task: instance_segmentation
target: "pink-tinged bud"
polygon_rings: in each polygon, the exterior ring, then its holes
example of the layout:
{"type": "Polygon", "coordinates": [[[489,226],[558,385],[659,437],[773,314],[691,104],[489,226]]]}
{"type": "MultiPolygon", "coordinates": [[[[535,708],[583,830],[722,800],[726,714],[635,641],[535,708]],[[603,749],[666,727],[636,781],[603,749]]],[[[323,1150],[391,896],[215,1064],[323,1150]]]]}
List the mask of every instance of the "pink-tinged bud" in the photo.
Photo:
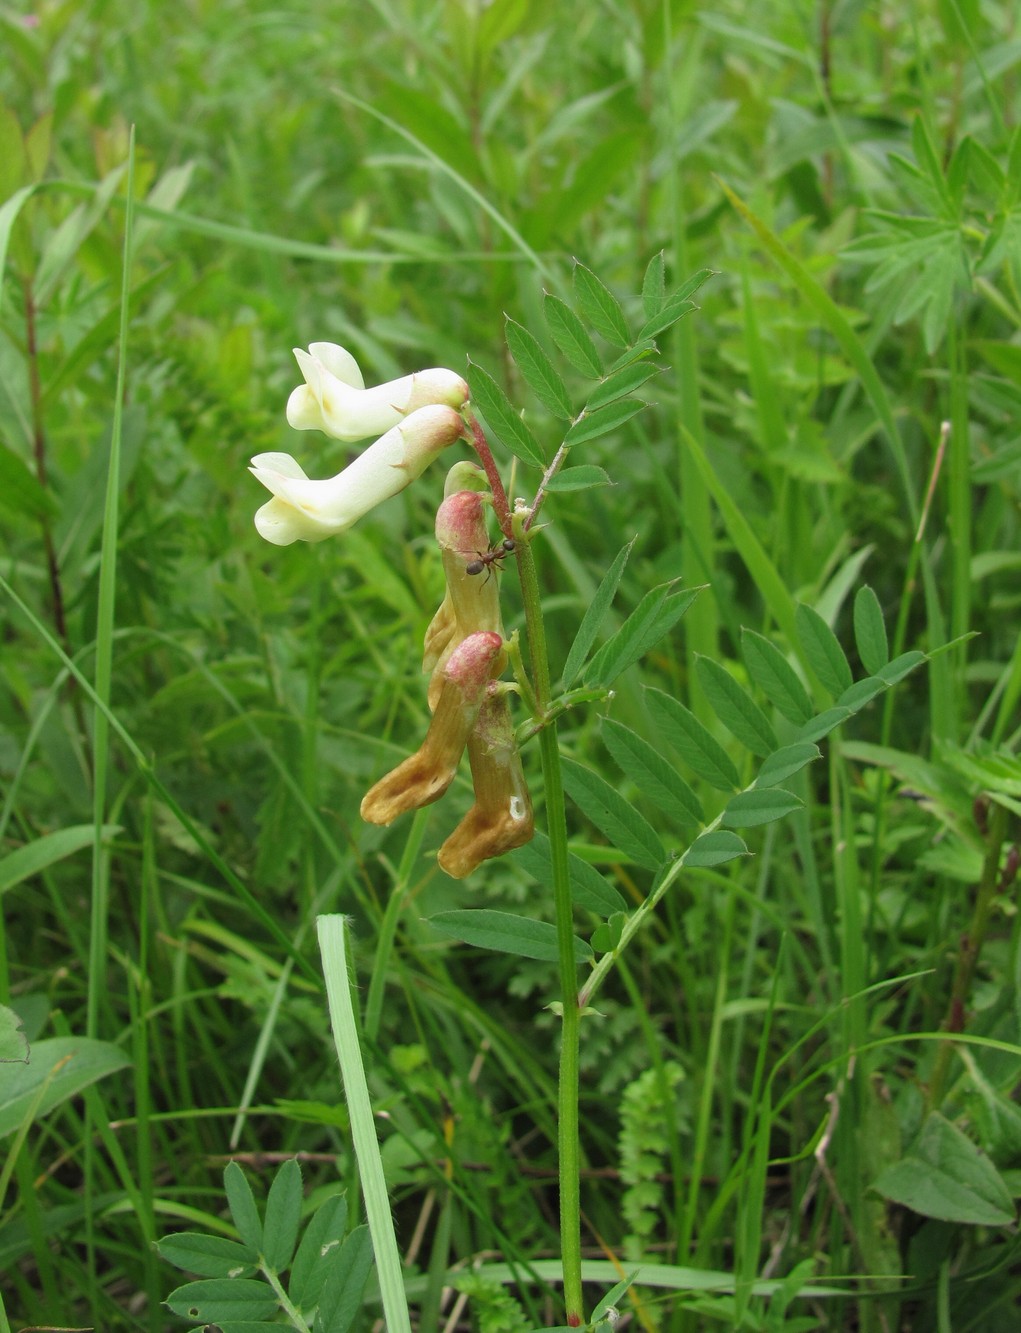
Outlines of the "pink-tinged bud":
{"type": "Polygon", "coordinates": [[[499,674],[504,664],[503,642],[499,633],[474,633],[460,643],[449,656],[442,675],[442,686],[426,738],[420,750],[375,784],[361,803],[361,817],[372,824],[388,825],[400,814],[430,804],[441,797],[453,781],[459,761],[474,727],[491,677],[499,674]]]}
{"type": "Polygon", "coordinates": [[[467,743],[475,793],[475,804],[441,848],[437,858],[441,867],[452,878],[461,879],[471,873],[483,861],[503,854],[529,842],[534,834],[533,812],[513,731],[505,692],[494,683],[489,687],[474,730],[467,743]]]}
{"type": "Polygon", "coordinates": [[[489,547],[483,498],[478,492],[465,490],[449,495],[437,510],[435,529],[440,548],[447,588],[445,602],[449,604],[453,625],[444,649],[439,640],[427,636],[423,670],[433,672],[429,688],[429,707],[435,707],[446,652],[468,635],[482,631],[503,632],[500,610],[498,577],[491,569],[481,575],[470,575],[467,570],[489,547]]]}
{"type": "Polygon", "coordinates": [[[352,441],[387,431],[409,414],[426,405],[439,404],[458,409],[467,401],[469,390],[464,380],[454,372],[440,368],[430,368],[369,389],[364,388],[360,370],[350,353],[334,343],[312,343],[308,351],[293,349],[305,382],[291,393],[287,406],[287,420],[295,430],[317,429],[336,439],[352,441]]]}
{"type": "Polygon", "coordinates": [[[292,457],[279,453],[261,454],[252,460],[251,472],[275,496],[255,514],[256,528],[265,539],[277,545],[288,545],[299,539],[315,543],[343,531],[376,506],[406,488],[446,446],[461,437],[464,427],[459,413],[449,406],[433,405],[419,408],[367,448],[345,470],[327,481],[310,480],[292,457]]]}

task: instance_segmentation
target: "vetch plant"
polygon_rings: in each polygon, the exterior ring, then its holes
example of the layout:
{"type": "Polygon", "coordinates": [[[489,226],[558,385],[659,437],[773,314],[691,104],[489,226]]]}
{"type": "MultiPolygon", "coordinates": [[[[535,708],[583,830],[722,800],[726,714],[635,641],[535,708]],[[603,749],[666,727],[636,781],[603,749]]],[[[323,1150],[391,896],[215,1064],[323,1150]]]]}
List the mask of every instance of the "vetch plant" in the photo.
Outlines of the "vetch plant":
{"type": "MultiPolygon", "coordinates": [[[[344,350],[321,342],[297,356],[307,383],[290,396],[288,419],[301,429],[316,427],[341,438],[386,421],[380,406],[406,415],[332,482],[311,482],[287,455],[260,456],[252,470],[275,494],[256,519],[260,533],[278,544],[333,535],[421,474],[428,459],[459,438],[471,443],[479,463],[452,467],[434,525],[446,582],[445,597],[426,633],[423,664],[432,719],[421,747],[375,784],[361,803],[362,818],[382,826],[438,800],[449,789],[464,751],[469,757],[476,802],[438,851],[439,866],[455,879],[469,877],[487,859],[524,848],[534,832],[518,744],[536,737],[541,758],[546,839],[517,854],[551,893],[555,924],[490,909],[447,911],[431,918],[438,932],[472,945],[557,963],[561,1035],[557,1125],[561,1255],[566,1327],[584,1325],[580,1195],[579,1060],[581,1021],[641,927],[686,871],[719,867],[749,851],[738,830],[768,825],[801,808],[801,799],[784,785],[821,754],[817,742],[926,659],[920,651],[889,658],[882,615],[872,590],[860,587],[854,604],[857,647],[869,674],[857,682],[830,625],[813,608],[786,603],[782,625],[792,632],[793,661],[766,635],[744,631],[742,646],[750,689],[716,661],[699,660],[699,685],[709,709],[700,715],[669,693],[649,689],[642,700],[651,720],[649,739],[617,720],[605,719],[602,736],[614,762],[639,796],[633,804],[593,769],[559,754],[557,721],[570,707],[613,700],[612,684],[673,630],[702,589],[666,583],[650,590],[614,634],[597,646],[630,554],[631,542],[622,547],[592,598],[554,687],[534,550],[548,500],[610,483],[606,470],[592,463],[566,466],[574,448],[613,434],[646,405],[636,394],[660,370],[657,340],[695,307],[691,298],[710,274],[705,269],[668,294],[661,254],[646,269],[637,329],[609,289],[581,263],[573,271],[573,305],[552,293],[544,296],[545,335],[590,387],[577,411],[566,381],[535,334],[508,319],[506,343],[524,383],[548,414],[565,422],[558,447],[548,452],[493,376],[471,361],[465,386],[452,371],[428,371],[393,382],[386,393],[363,390],[357,368],[344,350]],[[565,795],[630,870],[640,899],[629,905],[594,869],[570,855],[565,795]],[[501,569],[513,559],[520,574],[526,653],[504,636],[499,599],[501,569]],[[489,435],[540,476],[532,497],[510,503],[489,435]],[[637,806],[647,801],[668,819],[671,837],[665,842],[637,806]],[[508,701],[517,693],[531,716],[514,728],[508,701]],[[588,939],[576,934],[576,918],[595,913],[588,939]],[[491,543],[485,515],[494,512],[500,535],[491,543]],[[509,664],[514,682],[499,679],[509,664]]],[[[686,1257],[692,1239],[700,1171],[695,1163],[676,1251],[686,1257]]],[[[695,1131],[701,1154],[710,1129],[705,1101],[695,1131]]],[[[738,1293],[744,1307],[756,1288],[750,1276],[738,1293]]],[[[737,1264],[746,1272],[750,1251],[740,1251],[737,1264]]],[[[606,1297],[591,1318],[607,1316],[606,1297]]],[[[790,1279],[800,1289],[808,1270],[790,1279]]]]}

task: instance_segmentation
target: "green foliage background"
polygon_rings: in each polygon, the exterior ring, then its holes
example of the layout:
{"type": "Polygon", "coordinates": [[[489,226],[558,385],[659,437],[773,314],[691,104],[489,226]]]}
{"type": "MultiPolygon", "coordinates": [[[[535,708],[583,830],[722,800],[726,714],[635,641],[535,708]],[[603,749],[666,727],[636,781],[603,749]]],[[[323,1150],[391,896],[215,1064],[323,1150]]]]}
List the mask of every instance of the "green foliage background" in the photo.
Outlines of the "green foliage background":
{"type": "MultiPolygon", "coordinates": [[[[1020,1182],[1018,922],[1005,849],[1017,837],[1021,458],[1021,38],[1014,5],[961,0],[672,3],[264,3],[43,3],[0,11],[0,219],[11,225],[0,316],[0,879],[4,927],[0,987],[34,1043],[89,1038],[62,1097],[0,1109],[8,1160],[0,1169],[0,1323],[156,1330],[182,1326],[160,1305],[173,1282],[150,1243],[188,1225],[230,1233],[219,1182],[228,1153],[264,1177],[279,1158],[303,1152],[308,1208],[340,1179],[358,1197],[313,947],[316,911],[353,917],[361,988],[387,967],[368,1053],[399,1231],[417,1276],[422,1329],[434,1328],[447,1265],[490,1253],[515,1265],[525,1327],[556,1321],[547,1285],[527,1278],[531,1262],[556,1255],[554,1036],[549,965],[465,949],[433,931],[424,918],[471,904],[549,918],[545,892],[512,857],[454,885],[432,855],[470,799],[467,780],[433,814],[380,831],[357,819],[362,792],[425,733],[421,638],[443,591],[431,520],[442,490],[439,469],[336,542],[271,550],[251,526],[263,496],[244,468],[256,452],[293,451],[312,475],[332,475],[350,456],[343,445],[288,430],[282,408],[297,377],[288,348],[328,339],[349,347],[372,383],[427,365],[487,367],[548,449],[561,431],[518,377],[504,344],[504,313],[543,338],[542,289],[569,297],[572,256],[596,272],[636,317],[647,263],[662,250],[673,287],[703,266],[716,273],[661,349],[670,368],[643,390],[654,406],[582,450],[615,485],[549,500],[539,554],[555,673],[613,556],[636,538],[615,605],[621,618],[665,580],[710,585],[670,637],[620,679],[612,708],[572,709],[561,728],[564,753],[605,774],[678,851],[686,834],[620,779],[600,730],[603,714],[649,735],[648,685],[684,700],[753,775],[709,710],[699,656],[745,679],[742,626],[792,651],[794,599],[816,608],[855,658],[852,597],[863,582],[875,589],[895,651],[955,645],[839,730],[794,787],[805,808],[749,840],[755,859],[683,876],[608,984],[582,1034],[585,1254],[621,1255],[638,1218],[652,1258],[736,1274],[738,1295],[637,1292],[635,1327],[1012,1329],[1021,1286],[1014,1229],[975,1201],[933,1205],[910,1187],[966,1139],[980,1146],[1012,1195],[1020,1182]],[[128,126],[138,144],[123,421],[114,430],[128,126]],[[659,1119],[644,1187],[628,1094],[653,1072],[675,1115],[659,1119]],[[13,592],[91,681],[109,654],[112,737],[13,592]],[[940,1071],[932,1034],[950,1016],[977,1038],[940,1071]],[[104,624],[103,528],[116,549],[115,624],[104,624]],[[842,1277],[847,1297],[791,1300],[799,1283],[842,1277]],[[403,894],[393,954],[376,949],[388,900],[403,894]],[[772,1305],[748,1293],[757,1274],[796,1280],[772,1305]],[[916,1137],[926,1112],[940,1109],[956,1139],[916,1137]],[[112,438],[119,440],[117,526],[106,489],[112,438]],[[965,933],[985,945],[958,997],[965,933]],[[95,842],[97,773],[106,767],[105,834],[95,842]],[[990,899],[975,936],[976,884],[990,899]]],[[[574,810],[573,847],[634,907],[649,891],[649,876],[574,810]]],[[[512,574],[504,575],[508,629],[521,619],[512,574]]],[[[493,1321],[517,1318],[490,1292],[493,1321]]],[[[510,494],[535,489],[521,468],[510,494]]]]}

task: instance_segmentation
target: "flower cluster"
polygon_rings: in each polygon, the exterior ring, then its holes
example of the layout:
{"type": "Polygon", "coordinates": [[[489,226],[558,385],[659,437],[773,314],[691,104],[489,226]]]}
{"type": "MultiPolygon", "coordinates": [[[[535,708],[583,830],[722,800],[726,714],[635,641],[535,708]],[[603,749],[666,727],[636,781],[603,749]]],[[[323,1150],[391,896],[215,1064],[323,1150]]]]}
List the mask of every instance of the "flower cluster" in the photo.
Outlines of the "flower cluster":
{"type": "MultiPolygon", "coordinates": [[[[497,577],[478,577],[477,558],[488,546],[484,500],[477,490],[455,489],[468,464],[451,469],[452,489],[436,513],[436,532],[446,580],[446,595],[426,634],[423,669],[431,674],[427,697],[433,717],[421,748],[373,786],[360,805],[364,820],[386,826],[402,813],[436,802],[452,783],[462,755],[467,748],[475,792],[475,804],[438,852],[440,866],[454,878],[463,878],[485,860],[525,844],[533,835],[532,809],[511,724],[506,685],[499,680],[506,662],[497,577]]],[[[385,432],[335,478],[311,481],[290,454],[266,453],[253,458],[251,472],[274,496],[256,513],[255,524],[263,538],[279,546],[299,540],[314,542],[344,531],[376,505],[405,488],[449,444],[466,435],[459,409],[468,401],[468,386],[452,371],[433,368],[367,390],[356,362],[344,348],[317,342],[308,351],[294,350],[305,382],[291,393],[287,406],[287,420],[295,429],[317,429],[345,441],[385,432]]]]}

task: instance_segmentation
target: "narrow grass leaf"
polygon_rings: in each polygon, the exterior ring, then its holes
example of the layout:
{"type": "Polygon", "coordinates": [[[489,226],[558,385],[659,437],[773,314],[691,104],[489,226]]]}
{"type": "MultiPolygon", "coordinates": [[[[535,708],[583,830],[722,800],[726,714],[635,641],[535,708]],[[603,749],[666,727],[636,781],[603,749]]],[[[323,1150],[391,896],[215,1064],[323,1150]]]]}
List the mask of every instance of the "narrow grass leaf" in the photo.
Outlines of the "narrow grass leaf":
{"type": "Polygon", "coordinates": [[[347,1333],[363,1307],[363,1294],[373,1266],[372,1245],[368,1227],[363,1225],[353,1230],[339,1249],[329,1252],[330,1270],[321,1294],[315,1322],[316,1333],[347,1333]]]}
{"type": "Polygon", "coordinates": [[[347,1203],[345,1195],[338,1195],[326,1200],[317,1210],[305,1229],[298,1247],[291,1270],[288,1291],[289,1299],[299,1308],[309,1310],[317,1304],[324,1283],[331,1269],[333,1256],[342,1244],[347,1226],[347,1203]]]}
{"type": "MultiPolygon", "coordinates": [[[[0,859],[0,894],[17,884],[86,847],[92,846],[95,840],[95,825],[75,825],[40,837],[0,859]]],[[[102,825],[101,834],[104,844],[121,832],[121,825],[102,825]]]]}
{"type": "Polygon", "coordinates": [[[588,378],[597,379],[603,376],[602,363],[595,345],[584,326],[573,311],[562,299],[546,292],[543,301],[543,312],[551,338],[573,368],[588,378]]]}
{"type": "Polygon", "coordinates": [[[772,786],[785,780],[822,755],[816,744],[805,741],[801,741],[784,747],[776,751],[765,760],[754,782],[754,787],[761,788],[772,786]]]}
{"type": "Polygon", "coordinates": [[[555,416],[570,421],[574,415],[566,386],[547,355],[531,332],[507,316],[505,326],[505,336],[512,355],[526,382],[546,408],[555,416]]]}
{"type": "Polygon", "coordinates": [[[689,868],[711,868],[748,854],[748,848],[742,839],[736,834],[728,830],[717,829],[703,834],[688,848],[681,858],[682,865],[689,868]]]}
{"type": "Polygon", "coordinates": [[[771,787],[744,791],[730,801],[722,814],[722,824],[732,828],[754,827],[774,822],[802,807],[803,803],[797,796],[781,788],[771,787]]]}
{"type": "Polygon", "coordinates": [[[629,348],[633,341],[625,318],[619,302],[595,274],[576,260],[573,276],[573,289],[581,314],[595,330],[613,345],[622,348],[629,348]]]}
{"type": "Polygon", "coordinates": [[[258,1254],[249,1247],[225,1237],[199,1233],[183,1232],[170,1235],[157,1242],[156,1248],[162,1259],[178,1268],[202,1277],[230,1278],[247,1275],[258,1266],[258,1254]]]}
{"type": "Polygon", "coordinates": [[[687,707],[662,691],[650,688],[646,690],[645,698],[655,725],[659,732],[682,757],[691,769],[716,789],[731,793],[741,786],[737,769],[724,749],[687,707]]]}
{"type": "Polygon", "coordinates": [[[855,639],[861,661],[870,674],[876,675],[889,661],[889,649],[885,624],[878,598],[871,586],[865,585],[858,589],[854,602],[853,617],[855,639]]]}
{"type": "Polygon", "coordinates": [[[872,1186],[882,1196],[910,1209],[917,1214],[947,1222],[998,1227],[1011,1225],[1015,1219],[1014,1205],[1003,1179],[989,1158],[961,1130],[940,1114],[932,1113],[927,1119],[917,1140],[902,1160],[882,1171],[872,1186]]]}
{"type": "Polygon", "coordinates": [[[636,609],[616,633],[592,658],[585,672],[585,679],[587,683],[608,685],[625,670],[636,663],[662,639],[679,621],[702,590],[698,588],[675,593],[669,591],[670,585],[663,585],[647,593],[636,609]]]}
{"type": "Polygon", "coordinates": [[[302,1183],[300,1167],[294,1158],[281,1165],[274,1178],[267,1197],[263,1228],[263,1255],[268,1266],[277,1274],[289,1267],[296,1246],[302,1207],[302,1183]]]}
{"type": "Polygon", "coordinates": [[[258,1253],[263,1251],[263,1230],[261,1217],[250,1185],[241,1167],[235,1162],[229,1162],[224,1171],[224,1188],[232,1218],[243,1243],[258,1253]]]}
{"type": "Polygon", "coordinates": [[[576,636],[569,651],[563,671],[561,684],[564,689],[569,688],[580,672],[611,605],[635,540],[633,537],[617,554],[587,608],[576,636]]]}
{"type": "Polygon", "coordinates": [[[752,630],[744,629],[742,633],[742,650],[749,674],[770,701],[785,718],[799,726],[811,720],[813,712],[811,701],[803,684],[780,650],[769,640],[752,630]]]}
{"type": "Polygon", "coordinates": [[[618,766],[635,784],[639,791],[661,810],[683,827],[698,826],[704,822],[704,815],[697,796],[687,783],[656,749],[630,729],[611,719],[604,719],[602,726],[603,740],[618,766]]]}
{"type": "Polygon", "coordinates": [[[352,1002],[346,947],[346,919],[338,914],[319,915],[316,922],[331,1024],[351,1123],[351,1133],[377,1269],[384,1321],[389,1333],[412,1333],[404,1276],[362,1056],[359,1033],[352,1002]]]}
{"type": "Polygon", "coordinates": [[[647,320],[658,314],[665,302],[665,264],[664,251],[661,250],[651,258],[644,275],[642,290],[642,302],[643,312],[647,320]]]}
{"type": "Polygon", "coordinates": [[[547,492],[568,493],[597,487],[614,485],[610,477],[603,468],[592,465],[581,465],[565,469],[553,476],[546,484],[547,492]]]}
{"type": "Polygon", "coordinates": [[[85,1037],[59,1037],[32,1043],[28,1063],[0,1064],[0,1137],[17,1130],[31,1109],[37,1121],[68,1099],[79,1095],[92,1084],[128,1066],[130,1062],[120,1047],[112,1043],[85,1037]]]}
{"type": "Polygon", "coordinates": [[[599,831],[636,863],[651,870],[657,869],[666,858],[665,850],[652,826],[599,775],[572,760],[563,759],[562,764],[565,789],[582,812],[599,831]]]}
{"type": "Polygon", "coordinates": [[[710,658],[698,655],[696,669],[705,694],[716,715],[733,736],[759,757],[764,758],[778,748],[779,743],[766,715],[736,680],[722,665],[710,658]]]}
{"type": "MultiPolygon", "coordinates": [[[[568,864],[572,899],[576,904],[605,918],[627,909],[627,903],[623,897],[594,866],[569,851],[568,864]]],[[[509,860],[516,863],[552,894],[554,886],[551,851],[548,836],[537,830],[531,842],[509,854],[509,860]]]]}
{"type": "Polygon", "coordinates": [[[632,362],[609,375],[590,393],[585,403],[585,412],[590,414],[612,402],[633,393],[651,378],[660,373],[660,367],[647,360],[641,360],[632,362]]]}
{"type": "Polygon", "coordinates": [[[835,698],[839,698],[852,685],[853,677],[844,652],[830,627],[814,608],[800,602],[795,611],[796,626],[800,643],[807,661],[823,687],[835,698]]]}
{"type": "Polygon", "coordinates": [[[791,642],[795,642],[795,605],[784,581],[759,540],[745,515],[711,465],[701,444],[690,431],[682,426],[685,448],[690,453],[703,480],[721,514],[728,534],[772,616],[791,642]]]}
{"type": "Polygon", "coordinates": [[[506,448],[524,462],[540,467],[546,467],[542,449],[502,389],[488,372],[475,363],[469,361],[467,371],[472,407],[483,416],[486,424],[506,448]]]}
{"type": "MultiPolygon", "coordinates": [[[[440,933],[474,947],[506,953],[539,961],[556,962],[558,955],[556,927],[551,923],[490,909],[465,909],[442,912],[427,918],[430,925],[440,933]]],[[[587,943],[575,937],[573,944],[575,960],[580,963],[591,957],[591,950],[587,943]]]]}
{"type": "Polygon", "coordinates": [[[229,1279],[206,1279],[186,1284],[174,1290],[166,1299],[165,1304],[175,1314],[188,1319],[212,1323],[233,1320],[248,1320],[257,1323],[261,1320],[268,1320],[279,1308],[278,1299],[264,1281],[248,1278],[229,1279]]]}
{"type": "Polygon", "coordinates": [[[586,407],[566,434],[564,443],[571,446],[605,435],[617,429],[625,422],[643,410],[648,405],[642,400],[622,399],[591,412],[586,407]]]}

